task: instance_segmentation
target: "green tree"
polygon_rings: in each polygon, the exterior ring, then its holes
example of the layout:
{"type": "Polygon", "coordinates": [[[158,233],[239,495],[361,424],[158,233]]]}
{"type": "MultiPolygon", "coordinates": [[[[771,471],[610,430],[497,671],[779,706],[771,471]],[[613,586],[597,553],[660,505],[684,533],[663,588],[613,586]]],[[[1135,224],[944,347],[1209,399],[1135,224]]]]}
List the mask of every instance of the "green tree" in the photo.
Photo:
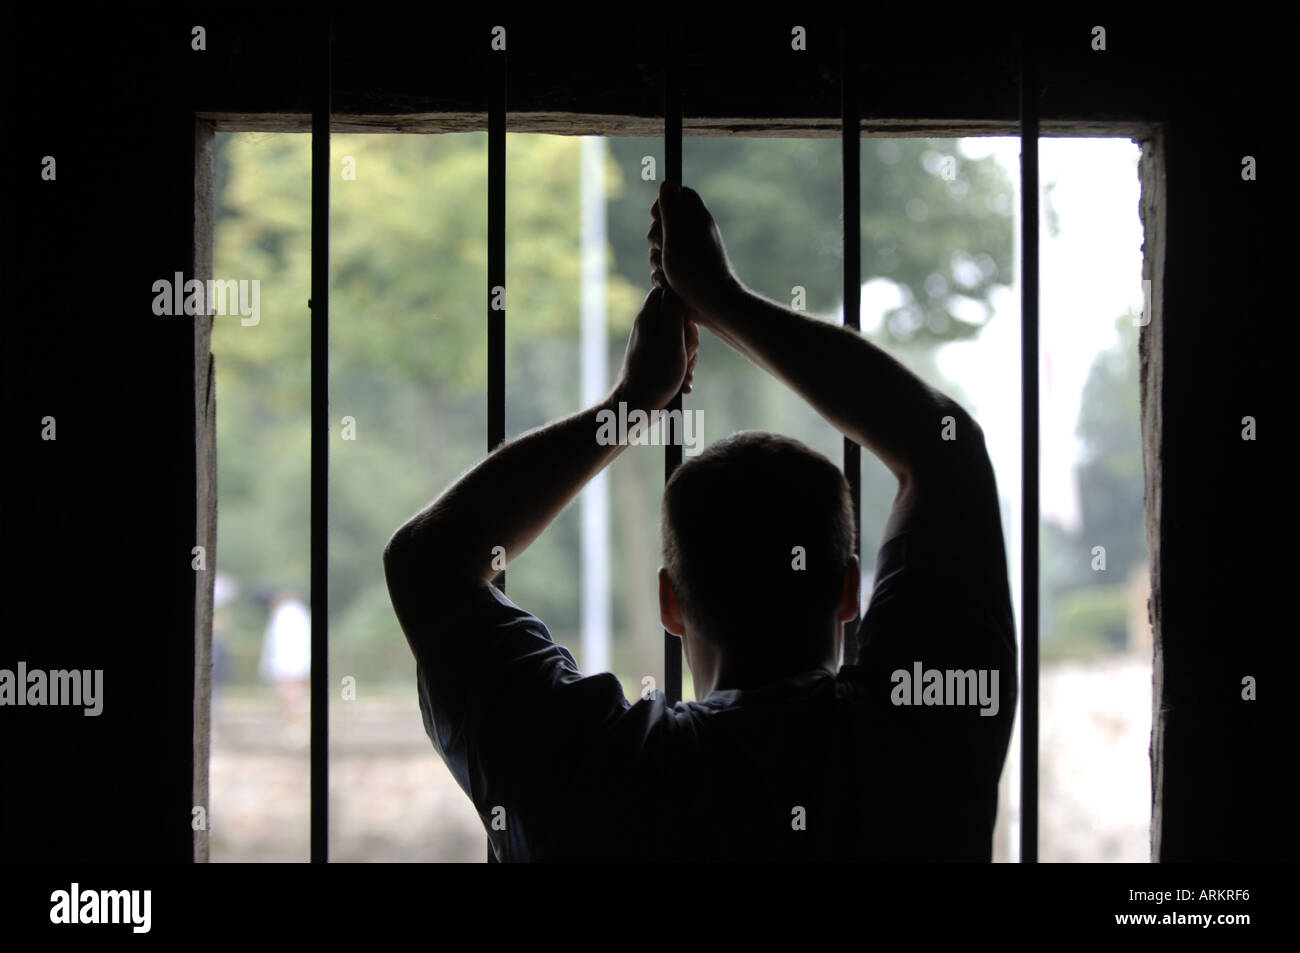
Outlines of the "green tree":
{"type": "Polygon", "coordinates": [[[1097,356],[1085,384],[1077,429],[1083,444],[1083,456],[1076,470],[1080,502],[1083,538],[1089,548],[1100,544],[1106,547],[1107,571],[1110,578],[1123,578],[1133,566],[1147,559],[1144,516],[1144,478],[1140,423],[1138,334],[1131,315],[1123,315],[1115,321],[1120,343],[1097,356]]]}
{"type": "Polygon", "coordinates": [[[1116,318],[1117,343],[1096,356],[1085,383],[1077,425],[1084,449],[1075,470],[1080,502],[1081,526],[1074,534],[1049,521],[1042,522],[1042,617],[1047,621],[1044,634],[1045,652],[1053,657],[1086,656],[1113,650],[1123,642],[1127,626],[1125,582],[1131,569],[1147,559],[1144,518],[1144,481],[1140,424],[1138,333],[1131,314],[1116,318]],[[1106,572],[1091,571],[1092,549],[1102,545],[1106,552],[1106,572]]]}

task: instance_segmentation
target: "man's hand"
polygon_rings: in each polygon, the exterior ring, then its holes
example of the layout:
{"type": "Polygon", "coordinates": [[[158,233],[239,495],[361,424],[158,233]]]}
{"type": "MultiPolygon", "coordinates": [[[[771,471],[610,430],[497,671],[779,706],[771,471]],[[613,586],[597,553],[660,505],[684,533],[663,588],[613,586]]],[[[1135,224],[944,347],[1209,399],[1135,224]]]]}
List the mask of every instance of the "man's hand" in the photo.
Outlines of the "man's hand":
{"type": "Polygon", "coordinates": [[[669,290],[659,287],[651,290],[634,322],[616,392],[635,409],[656,410],[665,408],[679,390],[689,394],[693,384],[693,374],[698,357],[699,333],[697,325],[687,317],[681,300],[669,290]]]}
{"type": "Polygon", "coordinates": [[[652,280],[656,286],[669,288],[683,299],[690,318],[708,324],[712,312],[720,308],[743,286],[731,267],[716,223],[698,194],[692,189],[678,187],[675,183],[661,183],[659,198],[651,208],[653,223],[648,235],[652,280]]]}

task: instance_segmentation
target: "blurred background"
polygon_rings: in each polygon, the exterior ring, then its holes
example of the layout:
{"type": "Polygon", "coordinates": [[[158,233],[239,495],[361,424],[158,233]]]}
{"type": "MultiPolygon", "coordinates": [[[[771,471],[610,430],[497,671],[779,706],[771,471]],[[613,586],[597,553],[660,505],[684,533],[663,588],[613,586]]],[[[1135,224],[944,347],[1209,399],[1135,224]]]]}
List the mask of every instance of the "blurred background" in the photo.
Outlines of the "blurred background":
{"type": "MultiPolygon", "coordinates": [[[[414,661],[390,607],[379,556],[391,532],[486,453],[487,134],[332,136],[330,486],[331,860],[483,862],[487,846],[479,818],[424,736],[416,697],[414,661]]],[[[1040,859],[1144,862],[1149,859],[1151,662],[1136,341],[1142,301],[1137,145],[1127,140],[1041,140],[1041,570],[1040,859]]],[[[310,136],[243,132],[217,135],[216,277],[261,280],[261,323],[217,316],[212,339],[217,384],[218,528],[210,798],[212,861],[307,861],[309,853],[308,723],[310,136]]],[[[997,471],[1017,618],[1020,610],[1019,139],[866,139],[862,141],[862,332],[976,415],[997,471]]],[[[507,148],[507,437],[592,404],[613,385],[634,315],[650,286],[645,238],[663,164],[662,140],[509,134],[507,148]]],[[[507,571],[508,597],[541,618],[586,672],[613,671],[635,702],[648,675],[663,686],[656,580],[662,447],[630,447],[507,571]]],[[[837,323],[842,317],[841,166],[839,139],[689,138],[684,141],[684,178],[710,204],[738,273],[757,292],[837,323]]],[[[702,411],[703,446],[741,428],[785,432],[840,462],[842,438],[802,401],[705,332],[690,408],[702,411]]],[[[895,482],[881,463],[862,454],[864,606],[895,482]]],[[[995,859],[1018,859],[1018,735],[1004,767],[995,859]]]]}

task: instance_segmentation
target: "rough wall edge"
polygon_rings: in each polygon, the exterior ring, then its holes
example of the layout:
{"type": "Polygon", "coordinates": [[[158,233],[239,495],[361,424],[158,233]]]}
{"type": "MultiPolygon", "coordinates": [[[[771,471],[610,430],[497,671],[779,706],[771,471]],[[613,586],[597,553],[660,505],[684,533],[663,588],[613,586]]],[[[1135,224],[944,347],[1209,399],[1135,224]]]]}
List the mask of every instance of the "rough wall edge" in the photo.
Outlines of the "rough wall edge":
{"type": "MultiPolygon", "coordinates": [[[[570,135],[613,135],[655,137],[663,134],[663,117],[600,115],[566,112],[508,113],[506,129],[510,132],[570,135]]],[[[449,112],[370,115],[335,114],[330,131],[337,133],[432,133],[485,131],[488,114],[472,112],[449,112]]],[[[683,118],[683,134],[696,136],[839,137],[839,117],[813,118],[683,118]]],[[[886,137],[918,137],[1017,136],[1019,127],[1015,119],[864,119],[861,124],[863,135],[886,137]]],[[[213,122],[216,132],[240,132],[244,131],[310,133],[311,118],[309,113],[198,112],[199,118],[213,122]]],[[[1043,120],[1040,136],[1137,137],[1149,128],[1150,123],[1127,120],[1043,120]]]]}
{"type": "Polygon", "coordinates": [[[1150,281],[1149,321],[1141,329],[1139,340],[1140,376],[1140,405],[1145,493],[1144,519],[1150,571],[1149,621],[1152,628],[1152,730],[1149,748],[1152,793],[1150,838],[1151,860],[1157,862],[1161,859],[1164,779],[1163,762],[1165,727],[1163,708],[1163,550],[1161,544],[1164,456],[1164,372],[1165,344],[1163,302],[1165,267],[1166,189],[1164,131],[1156,126],[1148,137],[1141,139],[1140,179],[1141,185],[1140,212],[1144,233],[1142,274],[1144,281],[1150,281]]]}
{"type": "MultiPolygon", "coordinates": [[[[195,540],[206,549],[208,571],[195,574],[193,728],[193,806],[203,808],[207,823],[195,831],[192,823],[194,862],[208,862],[210,821],[209,786],[211,687],[211,646],[216,556],[216,522],[215,387],[211,349],[212,316],[195,316],[194,351],[194,418],[196,499],[195,504],[195,540]]],[[[194,133],[194,214],[192,275],[203,282],[213,277],[215,178],[215,130],[212,122],[196,118],[194,133]]]]}

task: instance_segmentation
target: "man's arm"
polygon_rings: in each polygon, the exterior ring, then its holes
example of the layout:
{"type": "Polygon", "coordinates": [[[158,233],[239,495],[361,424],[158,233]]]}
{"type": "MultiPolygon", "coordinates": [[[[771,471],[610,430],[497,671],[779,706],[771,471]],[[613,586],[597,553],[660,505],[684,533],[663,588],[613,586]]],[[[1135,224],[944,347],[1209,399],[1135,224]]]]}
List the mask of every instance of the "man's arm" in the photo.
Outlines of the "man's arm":
{"type": "Polygon", "coordinates": [[[672,287],[686,302],[694,318],[800,394],[840,432],[873,451],[901,482],[941,462],[943,416],[954,416],[958,443],[977,435],[977,425],[955,401],[930,386],[860,334],[772,302],[748,289],[731,269],[716,224],[696,192],[664,183],[659,201],[652,208],[653,225],[649,235],[654,282],[672,287]]]}
{"type": "Polygon", "coordinates": [[[899,495],[885,535],[891,536],[911,520],[921,486],[986,490],[987,486],[971,487],[972,474],[980,485],[991,478],[981,428],[955,401],[933,388],[860,334],[779,305],[747,289],[731,268],[717,226],[696,192],[664,183],[652,211],[654,222],[649,233],[652,280],[679,293],[693,317],[753,361],[787,383],[843,434],[874,452],[899,480],[899,495]],[[951,417],[953,440],[944,440],[945,418],[951,417]]]}
{"type": "Polygon", "coordinates": [[[515,558],[547,527],[589,480],[615,458],[624,447],[597,443],[601,411],[617,412],[620,401],[630,409],[655,410],[664,408],[680,387],[690,388],[698,344],[698,330],[685,316],[678,298],[657,288],[649,293],[633,327],[620,379],[604,402],[503,444],[395,532],[384,550],[385,571],[395,610],[408,634],[417,614],[434,603],[438,595],[497,578],[502,546],[506,562],[515,558]]]}

